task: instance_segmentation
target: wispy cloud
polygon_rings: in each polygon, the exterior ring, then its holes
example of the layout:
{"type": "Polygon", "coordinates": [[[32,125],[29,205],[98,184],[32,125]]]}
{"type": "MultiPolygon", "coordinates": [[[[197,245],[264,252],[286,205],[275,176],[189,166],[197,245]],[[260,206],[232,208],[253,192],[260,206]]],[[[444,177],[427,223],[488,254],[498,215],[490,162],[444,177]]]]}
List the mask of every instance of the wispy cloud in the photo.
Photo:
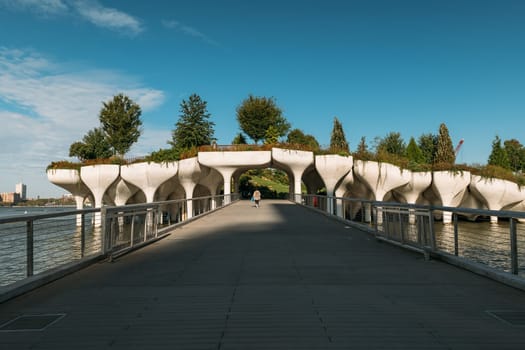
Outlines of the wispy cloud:
{"type": "Polygon", "coordinates": [[[110,29],[128,33],[129,34],[134,35],[138,34],[144,30],[144,27],[139,19],[117,9],[105,7],[95,0],[79,0],[73,2],[73,5],[80,16],[97,26],[110,29]]]}
{"type": "Polygon", "coordinates": [[[211,45],[218,46],[220,44],[209,37],[198,30],[190,26],[188,26],[178,21],[174,20],[162,20],[162,25],[166,28],[175,30],[184,34],[201,40],[211,45]]]}
{"type": "Polygon", "coordinates": [[[59,15],[67,15],[84,19],[96,26],[116,31],[134,36],[144,31],[144,27],[141,20],[129,14],[117,9],[106,7],[96,0],[0,0],[0,6],[11,10],[32,12],[40,16],[49,17],[53,17],[59,15]]]}
{"type": "Polygon", "coordinates": [[[46,16],[50,15],[54,15],[67,12],[69,9],[67,5],[64,1],[60,0],[0,0],[0,6],[15,10],[19,10],[30,11],[42,15],[46,16]]]}
{"type": "MultiPolygon", "coordinates": [[[[111,99],[113,95],[122,92],[126,94],[140,105],[145,114],[164,103],[164,91],[145,86],[122,74],[107,70],[68,68],[72,66],[65,62],[54,62],[33,51],[19,50],[12,50],[0,47],[0,119],[3,129],[10,131],[2,134],[2,152],[0,152],[0,164],[4,164],[2,178],[7,177],[11,168],[11,173],[24,173],[19,169],[28,168],[44,169],[50,161],[68,158],[69,145],[76,140],[80,140],[87,131],[99,125],[98,116],[103,101],[111,99]]],[[[139,141],[142,145],[136,146],[135,150],[156,149],[164,146],[165,141],[152,137],[139,141]],[[154,145],[146,144],[155,141],[154,145]]]]}

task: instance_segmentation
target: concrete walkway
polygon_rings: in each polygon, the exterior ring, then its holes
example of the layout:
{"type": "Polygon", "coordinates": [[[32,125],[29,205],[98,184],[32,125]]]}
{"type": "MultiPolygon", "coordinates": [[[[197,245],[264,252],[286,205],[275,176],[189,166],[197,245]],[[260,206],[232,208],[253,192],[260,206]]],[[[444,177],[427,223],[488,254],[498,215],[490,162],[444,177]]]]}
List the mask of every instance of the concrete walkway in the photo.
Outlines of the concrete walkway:
{"type": "Polygon", "coordinates": [[[511,324],[496,318],[486,311],[521,311],[516,322],[525,314],[525,293],[437,261],[424,261],[422,256],[376,241],[373,237],[320,214],[284,201],[263,201],[261,208],[255,209],[248,200],[240,202],[182,227],[163,240],[111,263],[100,263],[28,294],[0,305],[0,325],[22,315],[40,317],[25,317],[12,324],[12,330],[0,332],[0,349],[321,349],[525,349],[525,327],[511,324]],[[57,321],[41,331],[21,331],[25,322],[30,326],[36,322],[51,322],[55,316],[57,321]]]}

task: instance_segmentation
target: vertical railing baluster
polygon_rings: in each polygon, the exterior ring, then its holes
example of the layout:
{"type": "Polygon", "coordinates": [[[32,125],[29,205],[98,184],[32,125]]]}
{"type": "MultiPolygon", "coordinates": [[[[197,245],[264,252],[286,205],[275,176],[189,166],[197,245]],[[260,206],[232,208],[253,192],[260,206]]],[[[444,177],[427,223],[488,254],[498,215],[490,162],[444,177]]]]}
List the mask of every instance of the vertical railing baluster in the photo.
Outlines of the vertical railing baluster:
{"type": "Polygon", "coordinates": [[[81,227],[80,231],[81,237],[81,252],[80,257],[83,258],[85,254],[85,225],[84,223],[85,219],[85,215],[83,212],[80,216],[81,220],[81,227]]]}
{"type": "Polygon", "coordinates": [[[459,246],[458,227],[458,214],[456,213],[452,213],[453,217],[454,233],[454,255],[457,256],[459,255],[459,246]]]}
{"type": "Polygon", "coordinates": [[[511,261],[511,273],[517,275],[519,271],[518,259],[518,255],[517,238],[516,219],[511,217],[510,222],[510,229],[511,261]]]}
{"type": "Polygon", "coordinates": [[[27,277],[33,276],[34,268],[34,224],[33,220],[28,220],[26,226],[26,271],[27,277]]]}

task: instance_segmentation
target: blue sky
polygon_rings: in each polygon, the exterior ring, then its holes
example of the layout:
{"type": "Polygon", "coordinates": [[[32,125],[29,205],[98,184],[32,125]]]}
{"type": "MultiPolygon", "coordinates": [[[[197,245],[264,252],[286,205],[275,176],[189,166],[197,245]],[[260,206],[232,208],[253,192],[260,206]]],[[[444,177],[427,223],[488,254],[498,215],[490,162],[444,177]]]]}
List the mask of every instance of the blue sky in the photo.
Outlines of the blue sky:
{"type": "Polygon", "coordinates": [[[370,145],[376,136],[382,137],[391,131],[400,132],[405,141],[425,133],[437,134],[440,123],[446,122],[455,145],[462,137],[465,141],[458,157],[458,163],[486,163],[494,136],[525,142],[523,122],[525,113],[525,0],[467,1],[383,0],[249,1],[233,0],[219,1],[0,0],[0,120],[3,130],[0,139],[0,192],[13,191],[16,183],[22,181],[27,184],[29,197],[59,196],[65,192],[47,181],[44,168],[52,161],[67,159],[69,146],[98,124],[98,114],[103,102],[122,91],[141,105],[144,134],[128,155],[143,155],[164,147],[178,118],[180,102],[195,92],[208,102],[219,144],[229,144],[239,130],[235,115],[236,108],[247,95],[274,97],[292,126],[315,136],[321,144],[328,145],[334,116],[340,119],[352,151],[364,135],[370,145]]]}

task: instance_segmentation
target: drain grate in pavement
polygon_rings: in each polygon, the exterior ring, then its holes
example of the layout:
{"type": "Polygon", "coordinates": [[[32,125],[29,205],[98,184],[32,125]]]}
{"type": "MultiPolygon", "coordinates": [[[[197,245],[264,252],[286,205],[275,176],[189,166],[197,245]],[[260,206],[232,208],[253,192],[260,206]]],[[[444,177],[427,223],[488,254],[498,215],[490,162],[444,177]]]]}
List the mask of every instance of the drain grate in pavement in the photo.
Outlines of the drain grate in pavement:
{"type": "Polygon", "coordinates": [[[487,311],[487,313],[500,320],[514,326],[525,326],[525,311],[487,311]]]}
{"type": "Polygon", "coordinates": [[[67,314],[41,314],[39,315],[24,315],[20,316],[1,325],[0,326],[0,332],[13,332],[36,331],[42,331],[53,324],[57,322],[67,314]]]}

